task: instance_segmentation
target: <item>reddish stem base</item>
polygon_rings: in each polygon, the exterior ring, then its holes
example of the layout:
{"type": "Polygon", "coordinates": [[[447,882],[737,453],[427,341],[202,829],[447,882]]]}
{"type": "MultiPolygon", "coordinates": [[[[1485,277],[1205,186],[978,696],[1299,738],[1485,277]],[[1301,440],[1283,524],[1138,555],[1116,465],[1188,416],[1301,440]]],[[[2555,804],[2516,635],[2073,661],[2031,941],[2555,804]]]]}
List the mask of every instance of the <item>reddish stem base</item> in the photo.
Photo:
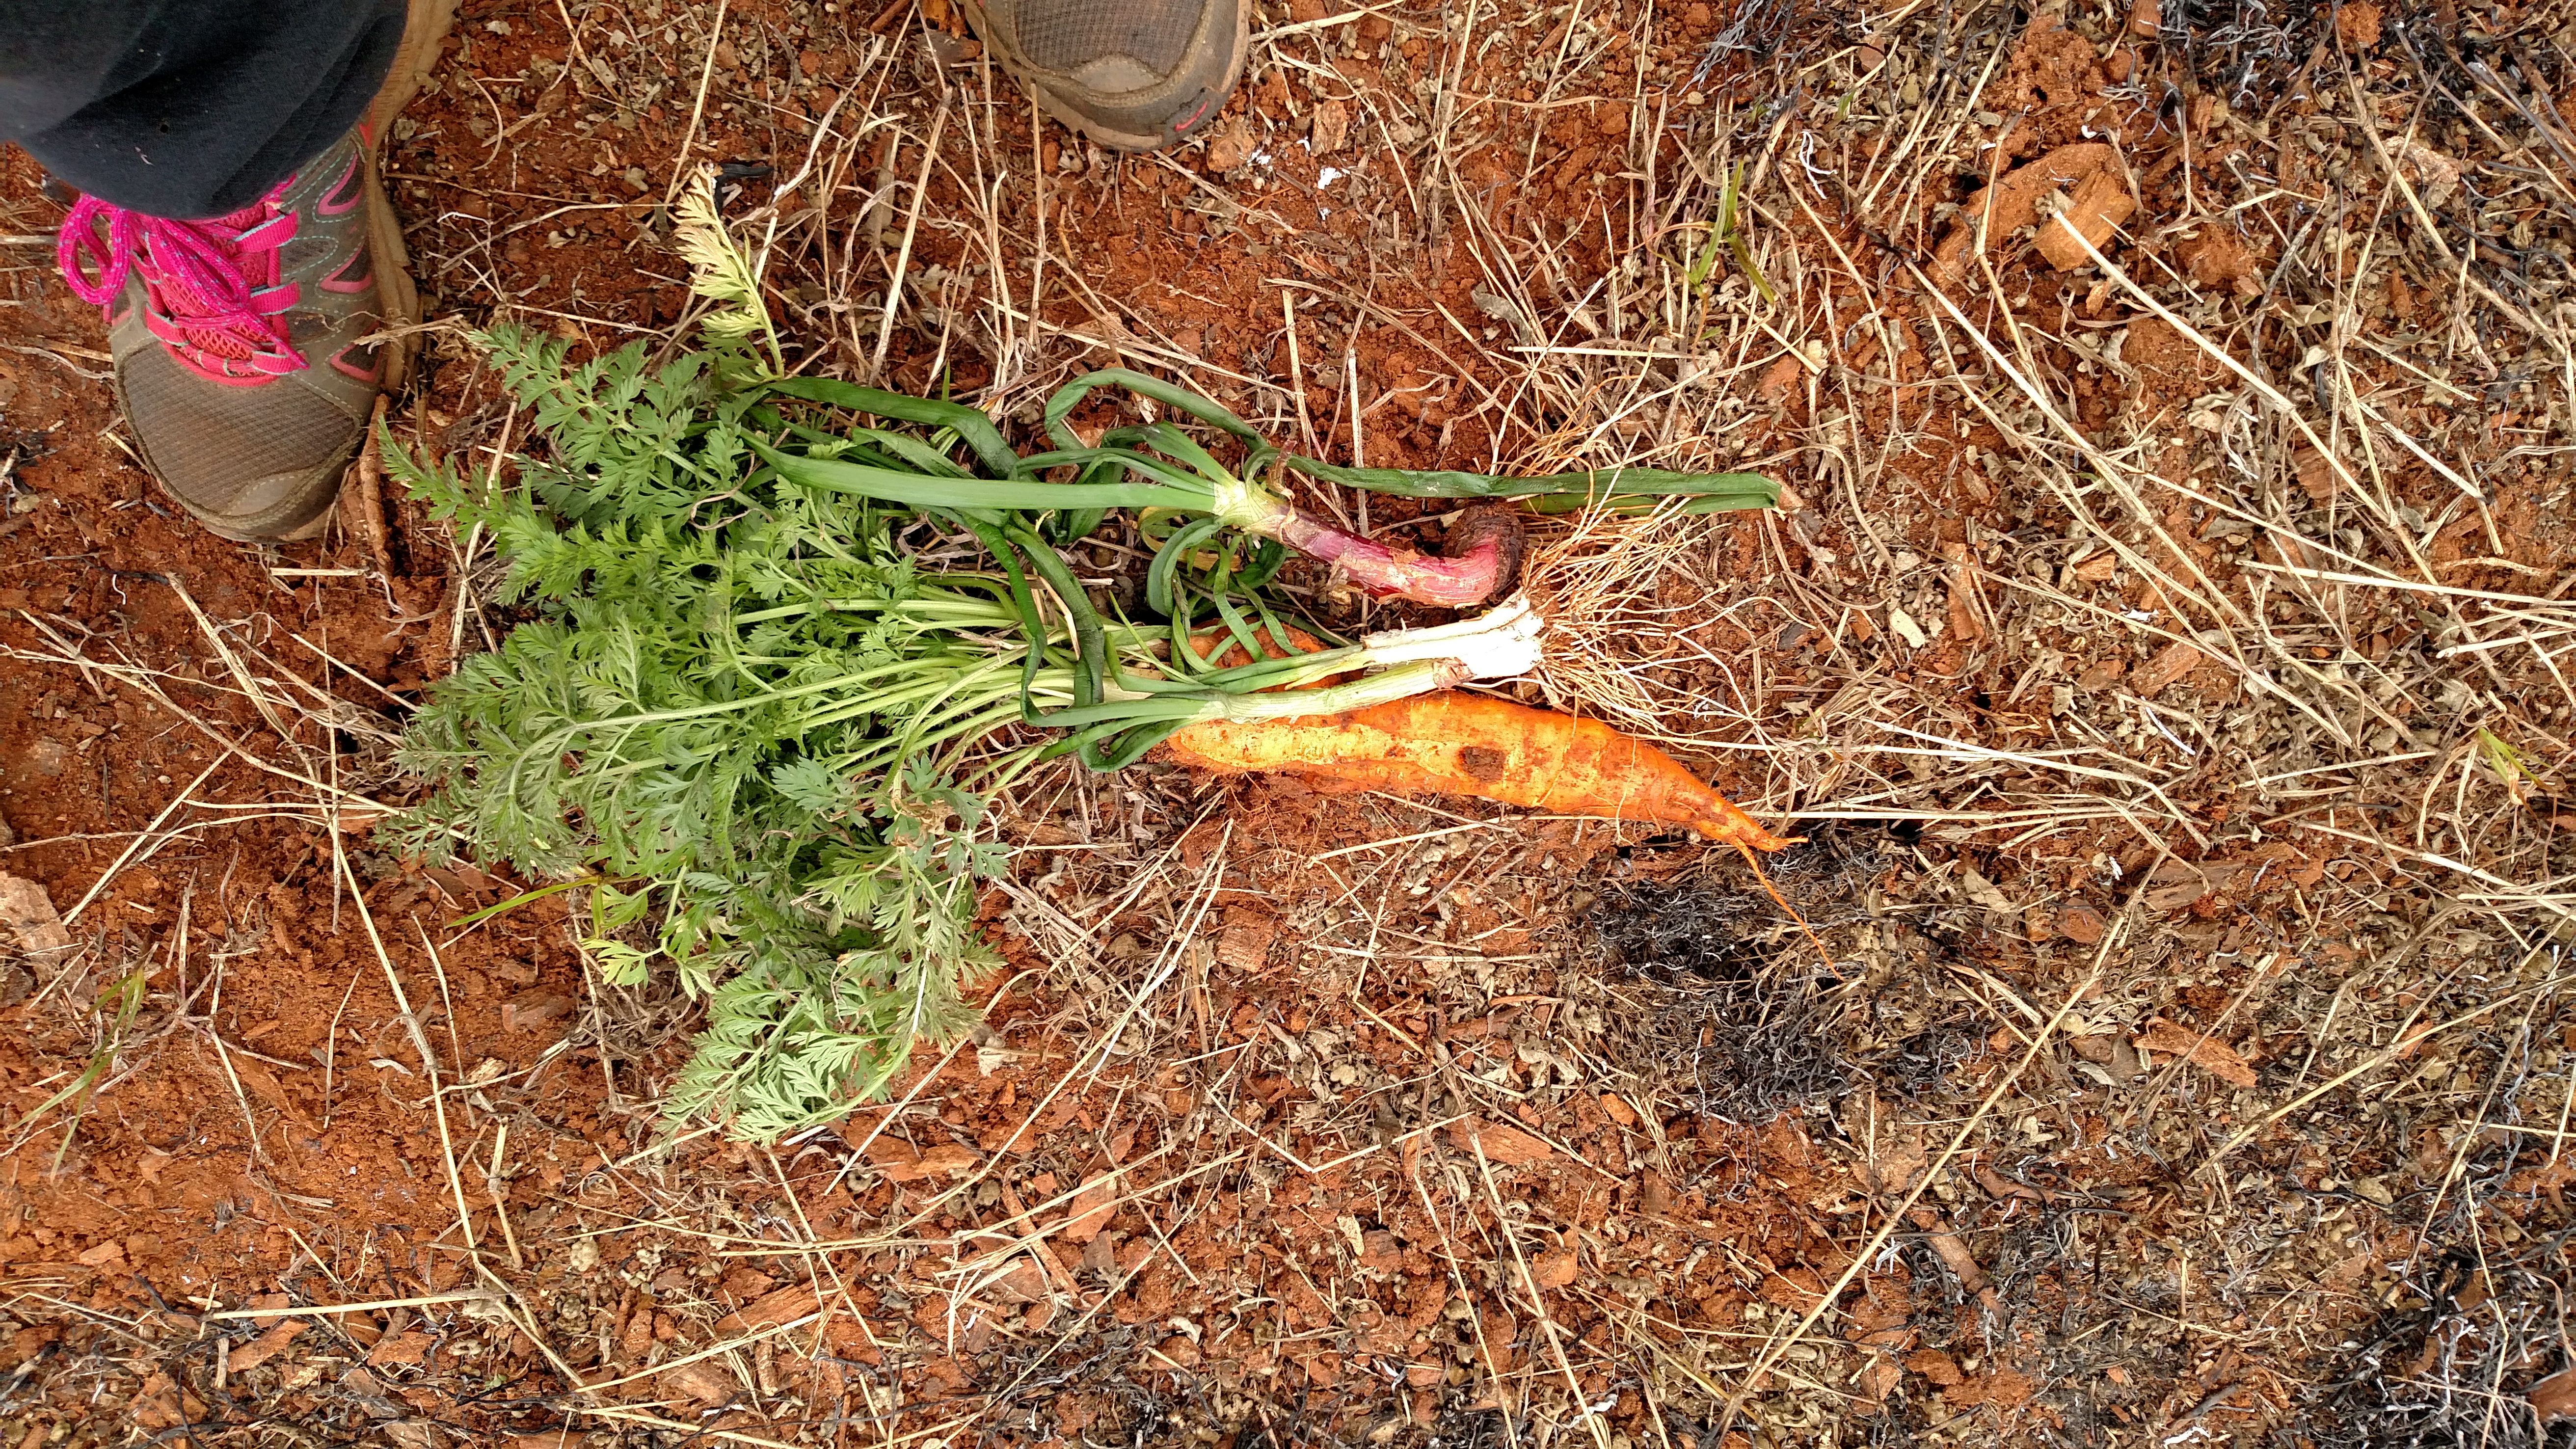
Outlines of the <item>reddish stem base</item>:
{"type": "Polygon", "coordinates": [[[1504,508],[1487,506],[1471,509],[1449,531],[1447,556],[1426,555],[1414,549],[1380,543],[1293,508],[1281,519],[1276,536],[1289,546],[1330,564],[1374,598],[1399,598],[1443,608],[1473,608],[1502,595],[1517,581],[1522,553],[1522,531],[1516,516],[1504,508]]]}

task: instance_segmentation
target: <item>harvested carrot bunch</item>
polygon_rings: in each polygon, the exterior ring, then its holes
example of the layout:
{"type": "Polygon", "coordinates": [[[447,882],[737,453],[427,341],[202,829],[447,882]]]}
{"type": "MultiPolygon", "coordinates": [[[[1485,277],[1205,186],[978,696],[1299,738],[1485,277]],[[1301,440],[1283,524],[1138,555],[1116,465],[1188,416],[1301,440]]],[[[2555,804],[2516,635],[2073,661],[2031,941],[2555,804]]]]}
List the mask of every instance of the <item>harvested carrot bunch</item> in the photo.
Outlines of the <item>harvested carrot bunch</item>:
{"type": "Polygon", "coordinates": [[[1053,759],[1114,771],[1179,733],[1204,763],[1288,767],[1359,786],[1472,793],[1541,808],[1692,826],[1751,852],[1781,843],[1665,756],[1600,725],[1437,690],[1540,672],[1551,632],[1580,639],[1579,608],[1542,609],[1524,592],[1473,618],[1343,637],[1300,610],[1313,591],[1279,581],[1292,549],[1310,561],[1299,577],[1435,607],[1473,609],[1514,588],[1526,514],[1770,507],[1778,489],[1761,477],[1622,467],[1525,477],[1342,467],[1285,453],[1210,398],[1116,369],[1074,378],[1045,403],[1043,451],[1023,453],[976,407],[795,374],[766,302],[762,259],[725,231],[709,167],[680,201],[676,235],[706,302],[705,350],[655,364],[640,345],[575,364],[564,341],[501,328],[483,340],[529,427],[515,482],[387,447],[387,470],[466,534],[489,539],[529,617],[491,652],[463,661],[410,722],[403,758],[427,787],[416,807],[378,829],[379,842],[436,860],[462,852],[552,881],[493,910],[576,887],[589,908],[582,945],[606,982],[633,987],[664,970],[707,1001],[706,1027],[664,1105],[673,1118],[714,1117],[740,1136],[769,1140],[831,1120],[896,1078],[916,1041],[952,1038],[973,1020],[966,984],[1000,965],[976,925],[981,884],[1007,866],[990,824],[1015,779],[1053,759]],[[1311,505],[1322,486],[1449,501],[1436,554],[1336,521],[1311,505]],[[1076,430],[1122,394],[1146,421],[1076,430]],[[1085,575],[1137,562],[1125,594],[1085,575]]]}
{"type": "Polygon", "coordinates": [[[1559,714],[1488,696],[1451,691],[1410,697],[1338,713],[1243,722],[1209,721],[1187,725],[1170,736],[1163,748],[1175,762],[1219,773],[1273,771],[1295,775],[1327,790],[1376,789],[1398,794],[1464,795],[1560,814],[1688,828],[1711,840],[1746,850],[1777,851],[1799,842],[1775,836],[1668,754],[1597,721],[1559,714]]]}

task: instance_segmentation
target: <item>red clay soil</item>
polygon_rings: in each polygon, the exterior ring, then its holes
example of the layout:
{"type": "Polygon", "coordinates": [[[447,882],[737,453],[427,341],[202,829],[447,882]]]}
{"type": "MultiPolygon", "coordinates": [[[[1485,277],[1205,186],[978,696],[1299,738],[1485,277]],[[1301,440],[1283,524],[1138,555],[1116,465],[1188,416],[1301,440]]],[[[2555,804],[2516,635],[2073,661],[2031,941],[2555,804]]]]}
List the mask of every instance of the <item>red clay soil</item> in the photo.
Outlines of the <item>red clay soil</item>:
{"type": "MultiPolygon", "coordinates": [[[[20,247],[0,371],[0,645],[0,865],[68,912],[138,843],[71,925],[78,949],[0,983],[0,1126],[10,1134],[0,1255],[20,1366],[116,1352],[139,1364],[135,1422],[151,1432],[272,1415],[481,1435],[561,1430],[569,1373],[658,1423],[745,1433],[1126,1433],[1146,1410],[1223,1434],[1477,1433],[1536,1381],[1577,1393],[1633,1444],[1679,1442],[1627,1377],[1640,1335],[1674,1324],[1751,1351],[1849,1265],[1853,1217],[1923,1169],[1925,1143],[1876,1139],[1881,1094],[1852,1096],[1838,1125],[1653,1114],[1550,1054],[1575,1019],[1592,1041],[1640,1032],[1529,906],[1580,882],[1684,874],[1682,854],[1563,822],[1492,832],[1468,814],[1141,770],[1013,822],[1030,851],[986,918],[1014,965],[988,1033],[915,1071],[833,1134],[768,1151],[701,1140],[642,1162],[677,1011],[600,1010],[553,898],[457,927],[514,886],[389,858],[324,809],[329,785],[400,795],[377,733],[480,634],[441,532],[391,500],[384,560],[355,532],[265,552],[215,541],[173,514],[119,445],[97,323],[20,247]],[[544,1321],[406,1306],[277,1331],[207,1310],[421,1296],[475,1286],[468,1244],[544,1321]],[[144,996],[96,1090],[34,1118],[102,1049],[101,994],[139,972],[144,996]],[[1177,1049],[1127,1056],[1106,1024],[1152,979],[1137,1012],[1177,1049]],[[235,666],[275,683],[275,722],[238,685],[235,666]],[[240,1370],[184,1356],[216,1332],[240,1370]],[[1204,951],[1152,970],[1195,927],[1204,951]],[[865,1235],[840,1255],[793,1244],[865,1235]]],[[[1434,16],[1343,21],[1329,65],[1282,67],[1230,103],[1215,141],[1168,164],[1072,146],[978,60],[945,9],[738,2],[711,52],[655,0],[619,7],[469,0],[438,83],[397,126],[388,165],[433,315],[518,317],[601,349],[682,315],[661,201],[681,159],[727,162],[737,211],[801,168],[817,120],[873,104],[877,45],[946,135],[921,213],[834,189],[780,249],[799,354],[865,365],[883,304],[831,288],[911,239],[909,308],[885,341],[894,388],[978,388],[1033,311],[1049,328],[1045,368],[1010,377],[1015,417],[1075,367],[1125,360],[1188,381],[1325,456],[1377,465],[1558,464],[1593,445],[1500,428],[1509,348],[1556,336],[1617,347],[1642,299],[1608,291],[1633,187],[1692,166],[1670,129],[1723,82],[1692,75],[1727,6],[1527,16],[1463,66],[1480,110],[1439,172],[1407,170],[1399,99],[1451,55],[1434,16]],[[1008,167],[992,227],[1050,248],[1035,308],[1018,260],[1004,301],[970,201],[1008,167]],[[1494,291],[1468,227],[1518,259],[1541,316],[1494,291]],[[1618,83],[1569,99],[1547,77],[1568,54],[1618,83]]],[[[1929,383],[1921,296],[1811,270],[1828,357],[1887,383],[1846,409],[1799,352],[1751,377],[1750,460],[1840,426],[1923,429],[1861,538],[1793,494],[1780,521],[1721,533],[1711,568],[1744,579],[1901,550],[1927,578],[1904,617],[1939,634],[1884,677],[1949,701],[1963,732],[2004,744],[2046,738],[2044,702],[2018,696],[1980,591],[2014,527],[2002,432],[1929,383]]],[[[2103,98],[2134,61],[2042,23],[2021,38],[1981,104],[2020,118],[1955,185],[1831,225],[1831,240],[1874,267],[1889,248],[1955,269],[1972,323],[2125,321],[2124,369],[2077,370],[2086,427],[2134,417],[2175,438],[2217,367],[2171,327],[2048,265],[2014,214],[1960,233],[1983,184],[1998,214],[2046,189],[2011,174],[2097,140],[2131,156],[2145,219],[2251,144],[2206,94],[2178,143],[2157,113],[2103,98]]],[[[2047,1384],[2035,1342],[1971,1350],[1977,1262],[1947,1225],[1976,1215],[1990,1247],[2083,1190],[2134,1215],[2142,1264],[2190,1216],[2069,1077],[2036,1187],[1983,1160],[1916,1241],[1857,1276],[1834,1331],[1887,1353],[1835,1395],[1858,1416],[1906,1381],[1983,1424],[2072,1391],[2150,1428],[2241,1382],[2268,1411],[2288,1401],[2275,1368],[2211,1350],[2188,1375],[2047,1384]]],[[[2000,861],[1963,832],[1933,846],[2039,909],[2015,932],[1979,926],[1960,955],[2020,980],[2063,975],[2135,897],[2201,956],[2232,961],[2283,895],[2329,878],[2310,852],[2244,849],[2163,875],[2154,852],[2108,830],[2000,861]]],[[[2458,586],[2508,585],[2565,559],[2534,468],[2494,478],[2499,541],[2460,516],[2427,549],[2458,586]]],[[[483,466],[520,424],[459,343],[441,337],[395,431],[483,466]]],[[[2230,694],[2222,671],[2068,626],[2042,640],[2078,666],[2069,692],[2230,694]]],[[[2272,275],[2270,242],[2209,229],[2127,250],[2229,295],[2272,275]]],[[[1821,652],[1899,627],[1858,605],[1775,647],[1779,689],[1828,688],[1821,652]]],[[[879,196],[907,194],[923,148],[890,127],[822,167],[879,196]]],[[[2077,560],[2065,585],[2114,611],[2163,603],[2134,572],[2077,560]]],[[[1783,640],[1787,611],[1761,602],[1704,625],[1713,650],[1783,640]]],[[[2328,1286],[2359,1293],[2403,1243],[2371,1219],[2328,1286]]],[[[1925,938],[1892,923],[1874,989],[1940,973],[1925,938]]],[[[11,152],[6,231],[40,237],[60,218],[11,152]]],[[[2230,579],[2242,563],[2185,511],[2171,565],[2230,579]]],[[[1985,1021],[1950,1064],[1978,1092],[2018,1047],[1985,1021]]],[[[2015,1286],[2043,1309],[2091,1292],[2065,1257],[2015,1286]]],[[[2416,626],[2398,609],[2354,621],[2370,658],[2407,645],[2416,626]]],[[[2244,985],[2235,965],[2167,1003],[2215,1017],[2244,985]]],[[[2386,316],[2435,315],[2460,297],[2392,288],[2386,316]]],[[[14,1424],[113,1436],[57,1403],[14,1424]]],[[[2257,1066],[2301,1046],[2283,1032],[2244,1038],[2257,1066]]],[[[1672,465],[1736,461],[1685,438],[1672,465]]],[[[2106,1071],[2121,1061],[2108,1035],[2077,1050],[2106,1071]]]]}

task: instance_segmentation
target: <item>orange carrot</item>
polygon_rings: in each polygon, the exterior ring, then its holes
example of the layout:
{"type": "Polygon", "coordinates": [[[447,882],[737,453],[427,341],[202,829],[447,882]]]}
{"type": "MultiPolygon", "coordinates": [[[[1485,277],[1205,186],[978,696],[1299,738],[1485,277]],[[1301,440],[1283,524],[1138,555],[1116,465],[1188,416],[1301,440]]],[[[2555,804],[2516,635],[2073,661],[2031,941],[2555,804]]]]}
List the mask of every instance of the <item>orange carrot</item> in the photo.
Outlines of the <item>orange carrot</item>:
{"type": "Polygon", "coordinates": [[[1594,720],[1562,715],[1483,695],[1441,691],[1338,714],[1243,722],[1205,722],[1186,725],[1163,746],[1176,762],[1222,773],[1273,771],[1295,774],[1327,789],[1466,795],[1563,814],[1686,827],[1742,850],[1776,851],[1799,842],[1774,836],[1671,757],[1594,720]]]}
{"type": "MultiPolygon", "coordinates": [[[[1310,654],[1322,652],[1328,647],[1320,639],[1292,626],[1281,626],[1282,634],[1275,635],[1269,626],[1255,628],[1254,638],[1262,647],[1264,660],[1277,660],[1293,654],[1310,654]]],[[[1191,647],[1200,657],[1208,659],[1211,667],[1219,669],[1234,668],[1251,662],[1251,658],[1240,643],[1234,643],[1226,632],[1211,630],[1192,636],[1191,647]]],[[[1305,688],[1324,681],[1314,681],[1305,688]]]]}

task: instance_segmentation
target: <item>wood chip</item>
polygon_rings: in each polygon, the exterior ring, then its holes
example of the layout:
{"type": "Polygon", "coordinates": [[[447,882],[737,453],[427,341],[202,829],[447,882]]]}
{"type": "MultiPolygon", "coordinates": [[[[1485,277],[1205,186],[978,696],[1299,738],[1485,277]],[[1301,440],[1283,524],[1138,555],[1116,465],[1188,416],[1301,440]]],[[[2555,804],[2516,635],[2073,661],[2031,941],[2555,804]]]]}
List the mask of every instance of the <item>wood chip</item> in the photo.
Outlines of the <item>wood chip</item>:
{"type": "Polygon", "coordinates": [[[2258,1084],[2255,1072],[2235,1050],[2213,1039],[2205,1039],[2200,1033],[2159,1017],[2151,1020],[2146,1031],[2135,1037],[2134,1044],[2139,1050],[2167,1056],[2182,1057],[2240,1090],[2250,1090],[2258,1084]]]}
{"type": "Polygon", "coordinates": [[[1938,1212],[1928,1207],[1917,1206],[1910,1214],[1914,1223],[1925,1231],[1925,1242],[1960,1281],[1963,1288],[1970,1293],[1976,1293],[1987,1285],[1987,1279],[1971,1250],[1949,1227],[1938,1212]]]}
{"type": "Polygon", "coordinates": [[[2107,923],[2101,912],[2088,905],[2074,903],[2062,907],[2057,914],[2055,928],[2059,935],[2078,944],[2088,946],[2098,944],[2106,932],[2107,923]]]}
{"type": "Polygon", "coordinates": [[[1309,140],[1311,154],[1319,157],[1338,152],[1348,140],[1350,116],[1347,106],[1338,100],[1327,100],[1318,105],[1313,112],[1309,140]]]}
{"type": "Polygon", "coordinates": [[[1459,1150],[1473,1154],[1481,1150],[1482,1156],[1498,1165],[1523,1166],[1548,1160],[1556,1154],[1547,1143],[1518,1129],[1499,1123],[1476,1124],[1471,1120],[1453,1124],[1449,1132],[1453,1143],[1459,1150]]]}
{"type": "Polygon", "coordinates": [[[2075,688],[2088,692],[2097,692],[2114,687],[2125,673],[2126,661],[2115,656],[2094,661],[2081,672],[2075,681],[2075,688]]]}
{"type": "Polygon", "coordinates": [[[880,1137],[868,1150],[869,1161],[891,1182],[902,1183],[922,1181],[933,1177],[959,1175],[974,1167],[979,1159],[972,1149],[960,1144],[944,1144],[918,1151],[909,1144],[880,1137]]]}
{"type": "MultiPolygon", "coordinates": [[[[1969,273],[1981,229],[1986,247],[1999,253],[2015,233],[2040,225],[2039,204],[2043,198],[2069,187],[2081,194],[2090,178],[2107,172],[2117,183],[2121,197],[2128,195],[2124,172],[2115,149],[2105,142],[2084,142],[2057,148],[2020,167],[1966,200],[1949,235],[1939,244],[1931,271],[1937,281],[1958,282],[1969,273]]],[[[2098,206],[2112,206],[2107,196],[2096,192],[2098,206]]],[[[2051,222],[2041,229],[2041,235],[2058,230],[2051,222]]]]}
{"type": "Polygon", "coordinates": [[[431,1334],[417,1330],[408,1330],[383,1338],[366,1357],[365,1363],[370,1366],[420,1366],[436,1341],[431,1334]]]}
{"type": "Polygon", "coordinates": [[[1069,1217],[1061,1231],[1063,1236],[1076,1243],[1088,1243],[1104,1229],[1115,1211],[1116,1175],[1112,1174],[1090,1181],[1078,1190],[1071,1203],[1069,1217]]]}
{"type": "Polygon", "coordinates": [[[308,1325],[304,1320],[290,1318],[276,1323],[248,1344],[230,1351],[226,1360],[228,1373],[244,1373],[256,1368],[283,1352],[308,1325]]]}
{"type": "Polygon", "coordinates": [[[352,487],[343,489],[338,501],[344,521],[368,548],[383,578],[397,577],[390,555],[382,497],[383,462],[376,441],[386,419],[389,398],[379,393],[356,460],[352,487]]]}
{"type": "Polygon", "coordinates": [[[2559,1418],[2576,1417],[2576,1368],[2570,1368],[2540,1380],[2526,1392],[2525,1398],[2539,1418],[2545,1422],[2559,1418]]]}
{"type": "Polygon", "coordinates": [[[1239,117],[1210,138],[1204,154],[1204,164],[1208,171],[1220,174],[1236,170],[1249,162],[1257,149],[1256,139],[1249,125],[1239,117]]]}
{"type": "Polygon", "coordinates": [[[1986,632],[1970,597],[1970,585],[1955,577],[1947,587],[1947,611],[1950,636],[1963,646],[1973,646],[1985,638],[1986,632]]]}
{"type": "MultiPolygon", "coordinates": [[[[2088,173],[2078,184],[2060,215],[2098,251],[2107,246],[2119,224],[2126,221],[2137,209],[2126,180],[2115,164],[2088,173]]],[[[2042,257],[2059,270],[2070,270],[2090,264],[2090,257],[2055,219],[2041,219],[2036,235],[2036,246],[2042,257]]]]}
{"type": "Polygon", "coordinates": [[[657,1378],[660,1384],[708,1407],[724,1404],[734,1397],[740,1388],[731,1373],[714,1360],[702,1360],[677,1366],[661,1373],[657,1378]]]}
{"type": "Polygon", "coordinates": [[[1265,913],[1230,911],[1216,949],[1216,957],[1221,964],[1241,971],[1258,972],[1266,966],[1269,949],[1279,932],[1277,920],[1265,913]]]}
{"type": "Polygon", "coordinates": [[[984,1277],[978,1284],[977,1296],[1002,1304],[1021,1305],[1042,1301],[1047,1298],[1049,1285],[1047,1276],[1041,1265],[1027,1256],[1018,1256],[1003,1272],[984,1277]]]}
{"type": "Polygon", "coordinates": [[[779,1327],[815,1313],[820,1306],[818,1292],[810,1285],[792,1285],[768,1293],[719,1320],[716,1325],[717,1332],[727,1337],[737,1337],[779,1327]]]}
{"type": "Polygon", "coordinates": [[[2203,656],[2195,646],[2181,641],[2172,641],[2130,676],[2130,688],[2141,697],[2150,699],[2183,677],[2199,664],[2203,656]]]}

